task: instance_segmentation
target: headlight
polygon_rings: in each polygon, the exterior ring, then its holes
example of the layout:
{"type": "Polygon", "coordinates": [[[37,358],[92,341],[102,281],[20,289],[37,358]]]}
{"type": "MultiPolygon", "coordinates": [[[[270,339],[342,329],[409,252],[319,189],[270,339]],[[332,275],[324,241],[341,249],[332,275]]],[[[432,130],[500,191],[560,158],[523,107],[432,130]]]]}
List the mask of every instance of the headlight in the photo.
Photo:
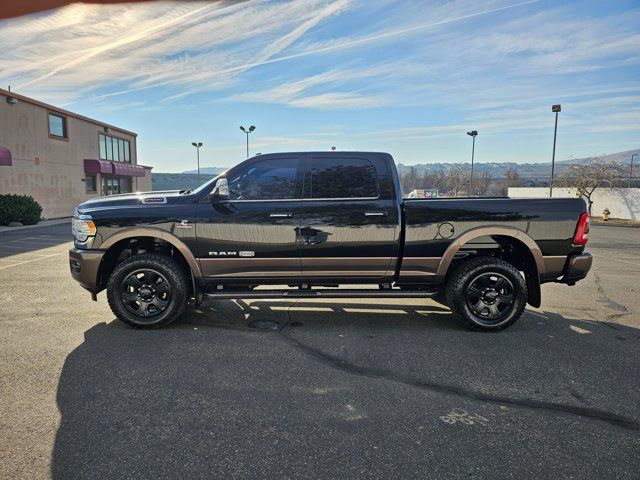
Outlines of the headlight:
{"type": "Polygon", "coordinates": [[[96,235],[96,228],[94,223],[92,220],[90,215],[80,215],[73,218],[72,223],[72,233],[76,240],[80,242],[84,242],[90,237],[96,235]]]}

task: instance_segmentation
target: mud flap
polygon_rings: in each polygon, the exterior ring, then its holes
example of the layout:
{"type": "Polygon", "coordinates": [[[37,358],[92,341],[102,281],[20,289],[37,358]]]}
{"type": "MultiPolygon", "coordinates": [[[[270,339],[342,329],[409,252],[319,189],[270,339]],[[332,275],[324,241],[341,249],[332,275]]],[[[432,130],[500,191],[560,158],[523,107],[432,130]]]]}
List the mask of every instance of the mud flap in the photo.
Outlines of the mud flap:
{"type": "Polygon", "coordinates": [[[528,295],[527,303],[535,308],[539,308],[541,305],[541,287],[539,277],[537,273],[533,275],[530,273],[525,273],[525,277],[527,285],[528,295]]]}

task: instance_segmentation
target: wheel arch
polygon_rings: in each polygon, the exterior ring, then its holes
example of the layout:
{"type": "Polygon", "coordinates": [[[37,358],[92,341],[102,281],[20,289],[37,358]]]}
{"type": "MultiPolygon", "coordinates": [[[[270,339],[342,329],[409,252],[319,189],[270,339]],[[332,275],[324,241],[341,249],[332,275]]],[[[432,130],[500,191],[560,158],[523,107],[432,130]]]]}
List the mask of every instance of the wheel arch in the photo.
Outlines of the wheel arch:
{"type": "Polygon", "coordinates": [[[185,267],[189,269],[194,287],[203,283],[203,276],[197,261],[192,252],[184,242],[174,235],[161,229],[135,227],[121,230],[108,238],[100,245],[100,249],[106,251],[98,272],[98,283],[101,287],[106,284],[106,279],[115,266],[120,255],[125,248],[134,240],[138,240],[142,239],[148,241],[158,240],[164,242],[173,247],[173,250],[185,267]]]}
{"type": "Polygon", "coordinates": [[[444,280],[450,272],[455,255],[466,245],[478,238],[488,236],[499,244],[510,243],[515,246],[519,255],[523,255],[524,270],[528,288],[528,303],[535,307],[540,307],[541,301],[540,276],[546,272],[542,253],[538,245],[528,234],[514,227],[502,226],[484,226],[468,230],[453,241],[446,250],[439,263],[436,273],[437,277],[444,280]]]}

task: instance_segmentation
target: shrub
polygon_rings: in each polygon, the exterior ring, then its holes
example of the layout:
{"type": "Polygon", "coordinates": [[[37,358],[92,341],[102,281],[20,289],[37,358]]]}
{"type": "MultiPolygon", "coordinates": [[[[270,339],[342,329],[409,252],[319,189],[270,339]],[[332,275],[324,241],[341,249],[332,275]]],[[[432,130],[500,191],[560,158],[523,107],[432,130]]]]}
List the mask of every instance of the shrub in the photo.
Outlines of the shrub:
{"type": "Polygon", "coordinates": [[[42,207],[30,196],[24,195],[4,194],[0,196],[0,225],[7,225],[12,222],[19,222],[25,225],[32,225],[38,223],[41,217],[42,207]]]}

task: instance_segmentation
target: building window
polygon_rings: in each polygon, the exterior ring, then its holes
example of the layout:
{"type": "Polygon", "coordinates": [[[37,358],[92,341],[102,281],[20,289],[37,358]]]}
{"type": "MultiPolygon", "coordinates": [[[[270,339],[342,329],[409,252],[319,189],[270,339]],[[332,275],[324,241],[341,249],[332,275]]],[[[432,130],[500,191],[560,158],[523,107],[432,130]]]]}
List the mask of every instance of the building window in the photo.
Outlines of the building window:
{"type": "Polygon", "coordinates": [[[95,193],[96,191],[96,176],[94,175],[87,175],[85,180],[86,186],[86,192],[89,193],[95,193]]]}
{"type": "Polygon", "coordinates": [[[132,182],[131,178],[125,177],[114,177],[102,176],[102,195],[111,195],[127,193],[132,193],[132,182]]]}
{"type": "Polygon", "coordinates": [[[130,141],[103,134],[98,134],[99,142],[99,151],[100,159],[114,161],[131,163],[130,146],[130,141]]]}
{"type": "Polygon", "coordinates": [[[53,138],[64,139],[68,139],[67,122],[67,117],[54,113],[50,112],[48,114],[49,136],[53,138]]]}

